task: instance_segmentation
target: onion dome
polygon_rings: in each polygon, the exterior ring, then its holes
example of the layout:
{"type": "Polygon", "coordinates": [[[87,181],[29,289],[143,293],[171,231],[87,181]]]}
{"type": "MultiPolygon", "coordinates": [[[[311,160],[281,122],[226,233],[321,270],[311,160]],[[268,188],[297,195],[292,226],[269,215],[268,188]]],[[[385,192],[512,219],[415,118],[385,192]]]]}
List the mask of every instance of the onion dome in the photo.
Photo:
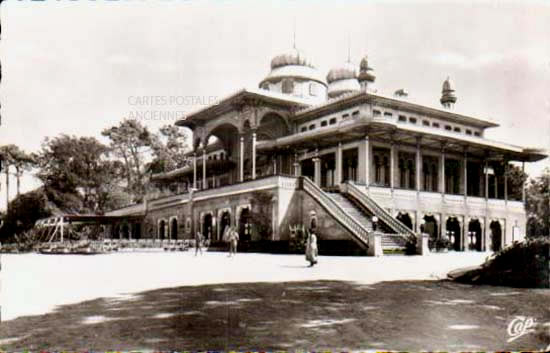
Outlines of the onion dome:
{"type": "MultiPolygon", "coordinates": [[[[271,61],[270,72],[260,83],[258,87],[269,90],[280,90],[280,84],[284,81],[286,87],[294,86],[295,84],[307,82],[311,82],[324,88],[326,84],[322,76],[304,53],[295,48],[285,53],[275,56],[271,61]]],[[[282,93],[291,93],[286,91],[282,93]]],[[[295,92],[291,92],[295,95],[295,92]]]]}
{"type": "Polygon", "coordinates": [[[360,72],[358,78],[359,82],[363,85],[363,82],[372,83],[374,82],[376,77],[373,73],[373,69],[369,66],[368,61],[368,57],[366,56],[361,60],[360,65],[360,72]]]}
{"type": "Polygon", "coordinates": [[[306,57],[304,53],[295,48],[290,51],[276,56],[271,60],[271,69],[275,69],[284,66],[292,65],[313,67],[313,66],[306,57]]]}
{"type": "Polygon", "coordinates": [[[348,61],[341,66],[336,67],[330,70],[327,76],[328,90],[328,94],[329,98],[333,98],[338,96],[342,94],[360,90],[360,86],[357,77],[357,70],[355,66],[348,61]]]}
{"type": "Polygon", "coordinates": [[[452,82],[448,76],[447,79],[443,82],[442,91],[442,95],[440,101],[443,106],[443,107],[448,108],[453,108],[452,107],[457,100],[457,99],[454,88],[452,82]]]}

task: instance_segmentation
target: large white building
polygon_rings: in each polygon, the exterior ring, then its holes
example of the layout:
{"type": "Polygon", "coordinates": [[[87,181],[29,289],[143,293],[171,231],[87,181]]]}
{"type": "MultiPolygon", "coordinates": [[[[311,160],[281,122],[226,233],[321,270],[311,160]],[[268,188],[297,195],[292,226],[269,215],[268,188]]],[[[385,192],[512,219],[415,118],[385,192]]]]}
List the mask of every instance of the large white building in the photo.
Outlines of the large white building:
{"type": "Polygon", "coordinates": [[[508,177],[509,162],[533,162],[547,157],[542,150],[522,147],[484,138],[486,129],[498,127],[496,123],[476,117],[464,115],[453,109],[458,97],[450,79],[443,81],[439,107],[420,105],[410,101],[405,90],[399,90],[391,95],[380,94],[374,89],[375,75],[365,56],[357,67],[348,61],[332,69],[325,77],[296,48],[272,59],[269,73],[255,89],[241,89],[212,105],[184,117],[175,124],[193,131],[192,164],[186,167],[153,176],[152,180],[166,190],[161,197],[151,197],[143,204],[113,211],[112,215],[143,214],[144,222],[134,225],[131,232],[115,230],[114,235],[176,239],[191,238],[194,231],[200,231],[214,243],[221,240],[225,228],[230,225],[237,227],[245,244],[267,237],[280,250],[292,235],[290,229],[299,224],[314,228],[320,240],[321,253],[373,253],[373,243],[379,235],[372,229],[378,225],[384,248],[403,246],[401,239],[423,232],[428,233],[433,245],[437,239],[445,238],[451,241],[450,248],[457,251],[498,249],[524,237],[526,225],[524,205],[525,195],[521,185],[514,185],[508,177]],[[262,213],[271,215],[271,230],[259,231],[252,216],[262,213]]]}

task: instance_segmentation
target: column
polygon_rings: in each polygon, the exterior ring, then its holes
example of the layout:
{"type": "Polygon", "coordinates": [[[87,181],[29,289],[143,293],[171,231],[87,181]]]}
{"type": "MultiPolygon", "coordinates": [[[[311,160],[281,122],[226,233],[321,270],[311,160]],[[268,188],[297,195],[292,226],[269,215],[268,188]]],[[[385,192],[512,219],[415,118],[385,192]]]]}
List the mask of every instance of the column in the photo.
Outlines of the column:
{"type": "Polygon", "coordinates": [[[467,152],[465,149],[464,153],[463,164],[463,179],[464,193],[465,199],[468,195],[467,190],[468,185],[467,182],[467,164],[468,160],[467,156],[467,152]]]}
{"type": "Polygon", "coordinates": [[[299,161],[298,156],[296,153],[294,156],[294,164],[293,162],[294,170],[294,174],[296,177],[300,176],[300,165],[299,161]]]}
{"type": "Polygon", "coordinates": [[[256,134],[254,131],[252,134],[252,180],[255,180],[256,178],[256,134]]]}
{"type": "MultiPolygon", "coordinates": [[[[522,185],[522,201],[525,205],[526,197],[525,182],[523,182],[522,185]]],[[[526,162],[522,161],[522,172],[525,173],[525,163],[526,162]]]]}
{"type": "Polygon", "coordinates": [[[440,181],[439,186],[440,192],[444,195],[446,191],[445,182],[445,152],[444,148],[441,149],[440,164],[440,181]]]}
{"type": "Polygon", "coordinates": [[[318,156],[318,154],[317,152],[315,156],[312,160],[314,164],[314,181],[316,185],[320,187],[321,185],[321,160],[318,156]]]}
{"type": "Polygon", "coordinates": [[[240,146],[239,165],[239,181],[242,182],[244,181],[244,138],[242,135],[240,138],[240,146]]]}
{"type": "Polygon", "coordinates": [[[395,175],[395,153],[396,151],[395,144],[392,140],[390,150],[390,186],[392,193],[394,188],[395,182],[394,183],[395,175]]]}
{"type": "Polygon", "coordinates": [[[358,181],[365,184],[368,187],[370,180],[370,148],[369,137],[365,136],[359,147],[358,173],[358,181]]]}
{"type": "Polygon", "coordinates": [[[509,161],[505,160],[504,173],[504,195],[505,203],[507,203],[508,199],[508,162],[509,161]]]}
{"type": "Polygon", "coordinates": [[[485,175],[485,199],[488,200],[489,192],[489,179],[488,168],[489,168],[487,159],[485,159],[485,165],[484,169],[485,175]]]}
{"type": "Polygon", "coordinates": [[[196,152],[194,152],[193,155],[193,188],[196,189],[197,187],[197,169],[196,152]]]}
{"type": "Polygon", "coordinates": [[[416,191],[420,193],[421,187],[421,174],[422,176],[421,170],[422,166],[421,153],[421,149],[420,145],[421,137],[417,138],[416,151],[416,179],[415,177],[416,185],[416,191]]]}
{"type": "Polygon", "coordinates": [[[202,174],[203,172],[202,179],[202,187],[203,189],[207,189],[206,169],[206,146],[204,146],[203,151],[203,168],[202,174]]]}
{"type": "Polygon", "coordinates": [[[336,169],[335,174],[334,186],[339,186],[342,182],[342,146],[341,142],[339,142],[337,148],[335,161],[335,165],[336,169]]]}

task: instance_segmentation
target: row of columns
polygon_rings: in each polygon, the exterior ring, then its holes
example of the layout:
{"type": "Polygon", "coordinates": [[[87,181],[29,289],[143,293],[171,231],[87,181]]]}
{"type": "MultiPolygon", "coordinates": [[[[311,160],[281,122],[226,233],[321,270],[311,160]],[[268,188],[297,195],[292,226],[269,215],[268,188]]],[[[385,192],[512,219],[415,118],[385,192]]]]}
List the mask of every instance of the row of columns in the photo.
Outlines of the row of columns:
{"type": "MultiPolygon", "coordinates": [[[[359,171],[359,180],[364,180],[366,185],[370,185],[371,148],[369,137],[365,136],[359,147],[359,161],[358,165],[359,171]]],[[[445,148],[441,148],[439,167],[439,184],[438,191],[443,195],[445,194],[446,182],[445,168],[446,156],[445,148]]],[[[415,157],[416,163],[416,169],[415,188],[417,192],[421,192],[421,173],[422,157],[420,145],[420,139],[417,140],[415,157]]],[[[395,187],[395,176],[397,156],[397,149],[396,143],[392,142],[390,146],[390,189],[393,191],[395,187]]],[[[339,185],[342,181],[342,143],[338,143],[336,153],[335,163],[336,165],[334,185],[339,185]]],[[[314,182],[321,187],[321,160],[318,149],[312,159],[314,166],[314,182]]],[[[462,195],[467,196],[468,188],[468,171],[467,166],[468,160],[467,151],[465,150],[463,156],[462,164],[463,166],[463,175],[462,179],[463,187],[462,195]]],[[[488,161],[485,159],[485,198],[488,199],[489,193],[489,186],[488,161]]],[[[504,191],[505,201],[508,200],[507,174],[508,166],[506,162],[504,177],[504,191]]],[[[295,174],[300,175],[297,171],[298,166],[295,161],[295,174]]],[[[523,188],[523,201],[525,201],[525,191],[523,188]]]]}
{"type": "MultiPolygon", "coordinates": [[[[361,141],[358,166],[359,170],[359,180],[364,180],[366,185],[370,185],[371,148],[368,134],[361,141]]],[[[390,148],[390,187],[393,193],[395,186],[395,175],[397,155],[397,144],[392,141],[390,148]]],[[[418,137],[416,147],[416,183],[415,187],[417,192],[421,191],[421,171],[422,159],[420,141],[418,137]]],[[[343,154],[342,143],[337,144],[336,158],[335,185],[342,183],[342,166],[343,154]]],[[[439,186],[439,191],[442,195],[445,194],[445,163],[446,157],[445,148],[442,148],[440,157],[439,170],[440,179],[439,186]]],[[[244,136],[240,136],[239,143],[239,174],[238,181],[244,182],[244,136]]],[[[251,138],[251,148],[252,146],[251,159],[252,165],[251,176],[252,180],[256,180],[256,148],[257,140],[256,133],[253,132],[251,138]]],[[[317,185],[321,186],[321,160],[317,149],[313,159],[315,171],[314,180],[317,185]]],[[[468,177],[467,170],[467,152],[465,149],[463,159],[463,194],[467,197],[467,181],[468,177]]],[[[206,151],[203,147],[202,164],[202,184],[206,186],[206,151]]],[[[489,189],[488,161],[485,159],[485,198],[488,199],[489,189]]],[[[194,153],[193,164],[193,187],[197,189],[197,157],[194,153]]],[[[505,171],[504,176],[504,194],[506,202],[508,198],[507,175],[505,171]]],[[[295,174],[298,175],[299,164],[296,157],[295,166],[295,174]]],[[[522,199],[525,201],[525,191],[523,187],[522,199]]],[[[506,162],[506,172],[509,166],[506,162]]]]}
{"type": "MultiPolygon", "coordinates": [[[[242,183],[244,180],[244,152],[245,148],[244,143],[244,136],[240,136],[239,141],[239,173],[238,180],[242,183]]],[[[252,133],[252,138],[251,142],[252,150],[251,156],[252,164],[251,176],[253,180],[256,179],[256,147],[257,141],[256,132],[252,133]]],[[[203,146],[202,157],[202,186],[206,185],[206,164],[207,158],[206,154],[206,150],[203,146]]],[[[193,155],[193,188],[197,190],[197,155],[195,152],[193,155]]]]}

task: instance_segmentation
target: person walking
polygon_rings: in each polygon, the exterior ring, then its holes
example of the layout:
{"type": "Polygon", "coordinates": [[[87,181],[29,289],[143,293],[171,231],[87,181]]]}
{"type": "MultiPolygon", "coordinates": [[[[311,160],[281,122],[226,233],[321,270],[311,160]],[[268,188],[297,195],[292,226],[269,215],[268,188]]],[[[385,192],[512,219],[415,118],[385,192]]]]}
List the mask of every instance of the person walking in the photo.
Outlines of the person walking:
{"type": "Polygon", "coordinates": [[[232,228],[231,229],[229,235],[229,242],[230,248],[229,257],[236,255],[239,238],[238,232],[232,228]]]}
{"type": "Polygon", "coordinates": [[[202,256],[202,250],[201,246],[202,240],[202,235],[198,230],[195,235],[195,255],[196,257],[199,251],[202,256]]]}
{"type": "Polygon", "coordinates": [[[317,239],[316,235],[312,232],[308,232],[308,234],[306,244],[306,250],[305,254],[306,258],[306,261],[310,262],[310,267],[314,266],[319,261],[317,260],[318,254],[317,239]]]}

